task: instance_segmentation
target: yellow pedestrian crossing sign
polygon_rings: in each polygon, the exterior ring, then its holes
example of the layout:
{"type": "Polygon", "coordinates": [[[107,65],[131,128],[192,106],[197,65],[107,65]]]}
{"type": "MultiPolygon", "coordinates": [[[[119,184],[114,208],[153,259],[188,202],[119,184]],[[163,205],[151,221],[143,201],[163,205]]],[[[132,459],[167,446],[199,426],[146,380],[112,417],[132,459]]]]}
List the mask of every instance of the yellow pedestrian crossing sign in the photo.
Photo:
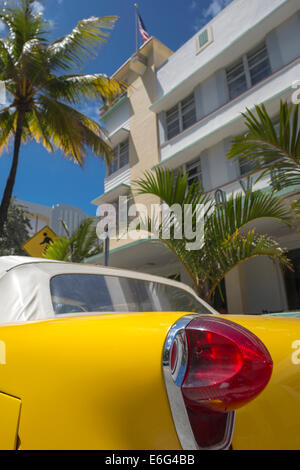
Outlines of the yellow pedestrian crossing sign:
{"type": "Polygon", "coordinates": [[[49,245],[57,236],[53,230],[52,230],[46,225],[38,232],[25,243],[22,248],[32,257],[41,257],[46,250],[49,245]]]}

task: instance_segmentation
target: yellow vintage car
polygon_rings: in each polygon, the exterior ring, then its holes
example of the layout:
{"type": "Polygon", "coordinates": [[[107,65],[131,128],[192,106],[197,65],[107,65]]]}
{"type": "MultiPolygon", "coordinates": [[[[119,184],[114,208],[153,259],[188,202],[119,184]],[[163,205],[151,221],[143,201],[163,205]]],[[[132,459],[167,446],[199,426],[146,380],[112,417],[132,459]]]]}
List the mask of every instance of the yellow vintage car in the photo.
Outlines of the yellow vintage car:
{"type": "Polygon", "coordinates": [[[149,275],[116,269],[19,257],[1,257],[0,262],[0,449],[157,449],[161,450],[234,449],[300,449],[300,443],[300,322],[298,318],[220,315],[195,295],[193,290],[181,283],[149,275]]]}

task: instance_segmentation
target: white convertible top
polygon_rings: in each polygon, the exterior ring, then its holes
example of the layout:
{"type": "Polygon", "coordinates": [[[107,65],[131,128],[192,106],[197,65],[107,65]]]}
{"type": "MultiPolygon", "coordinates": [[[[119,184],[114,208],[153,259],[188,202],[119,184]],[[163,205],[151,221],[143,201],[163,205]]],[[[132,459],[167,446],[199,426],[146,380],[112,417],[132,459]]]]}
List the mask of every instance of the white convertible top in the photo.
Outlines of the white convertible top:
{"type": "MultiPolygon", "coordinates": [[[[61,274],[92,274],[123,277],[167,284],[187,291],[197,297],[194,291],[187,285],[169,279],[142,273],[116,268],[66,262],[39,258],[35,258],[15,256],[0,257],[0,324],[49,319],[56,317],[53,308],[50,290],[50,281],[52,277],[61,274]]],[[[212,313],[216,313],[207,303],[200,300],[212,313]]]]}
{"type": "Polygon", "coordinates": [[[39,258],[32,258],[24,256],[0,256],[0,277],[13,268],[26,264],[39,263],[48,262],[52,262],[56,263],[59,261],[54,260],[50,260],[39,258]]]}

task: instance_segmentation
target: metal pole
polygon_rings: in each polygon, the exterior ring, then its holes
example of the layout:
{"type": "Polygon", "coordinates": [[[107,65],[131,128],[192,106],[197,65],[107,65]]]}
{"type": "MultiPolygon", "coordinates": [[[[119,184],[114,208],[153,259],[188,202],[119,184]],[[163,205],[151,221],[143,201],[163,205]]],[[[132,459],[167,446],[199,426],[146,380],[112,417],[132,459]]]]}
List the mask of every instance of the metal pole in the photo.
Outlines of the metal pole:
{"type": "Polygon", "coordinates": [[[139,50],[138,43],[138,7],[137,3],[134,4],[136,11],[136,53],[138,53],[138,48],[139,50]]]}
{"type": "Polygon", "coordinates": [[[104,230],[106,233],[107,234],[105,240],[104,249],[104,253],[105,257],[104,260],[104,264],[105,266],[109,266],[109,245],[110,243],[108,231],[108,226],[106,226],[104,230]]]}

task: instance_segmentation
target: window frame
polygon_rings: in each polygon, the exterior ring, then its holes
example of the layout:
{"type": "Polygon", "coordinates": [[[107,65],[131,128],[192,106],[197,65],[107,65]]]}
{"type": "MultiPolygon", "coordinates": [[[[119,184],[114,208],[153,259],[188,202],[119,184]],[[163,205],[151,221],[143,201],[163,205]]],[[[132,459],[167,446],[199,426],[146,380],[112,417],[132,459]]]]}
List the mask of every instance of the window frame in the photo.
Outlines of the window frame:
{"type": "Polygon", "coordinates": [[[268,50],[267,46],[265,41],[261,43],[255,48],[254,48],[246,54],[246,59],[251,86],[254,86],[267,77],[272,73],[271,67],[268,50]],[[251,74],[251,71],[255,68],[256,68],[261,64],[265,62],[269,63],[268,64],[269,70],[269,74],[267,75],[263,78],[254,83],[253,82],[253,78],[251,74]],[[252,59],[263,51],[265,51],[266,55],[256,63],[254,65],[250,65],[250,57],[252,54],[252,59]]]}
{"type": "Polygon", "coordinates": [[[200,156],[188,162],[184,165],[184,170],[188,176],[188,185],[190,186],[195,180],[197,177],[197,183],[201,185],[203,188],[203,170],[202,165],[201,156],[200,156]],[[197,169],[196,174],[192,176],[191,174],[189,177],[189,172],[197,167],[197,169]],[[200,166],[200,171],[199,169],[200,166]]]}
{"type": "Polygon", "coordinates": [[[129,137],[121,142],[113,149],[114,151],[114,156],[112,161],[111,164],[107,165],[107,175],[105,176],[109,177],[111,176],[121,169],[126,167],[129,163],[130,154],[129,149],[130,146],[129,141],[129,137]],[[127,160],[125,164],[120,165],[121,161],[121,157],[125,154],[121,152],[121,146],[125,144],[127,143],[127,160]],[[112,164],[113,164],[116,163],[116,167],[113,171],[112,169],[112,164]]]}
{"type": "MultiPolygon", "coordinates": [[[[197,177],[198,181],[198,185],[199,183],[203,188],[204,190],[203,177],[203,170],[202,159],[201,155],[193,159],[174,169],[174,172],[175,176],[176,176],[179,169],[181,169],[182,173],[188,175],[188,166],[190,165],[194,165],[198,164],[200,167],[200,171],[197,171],[197,173],[193,178],[197,177]],[[199,178],[200,175],[200,180],[199,178]]],[[[188,176],[188,186],[190,186],[191,185],[193,181],[190,182],[188,176]]]]}
{"type": "Polygon", "coordinates": [[[213,34],[213,30],[212,26],[207,26],[196,35],[195,42],[195,53],[196,55],[203,51],[204,49],[212,43],[214,39],[213,34]]]}
{"type": "MultiPolygon", "coordinates": [[[[181,100],[175,105],[165,111],[165,121],[166,137],[167,141],[170,140],[178,135],[182,132],[189,128],[197,122],[196,106],[195,95],[194,91],[188,95],[183,99],[181,100]],[[185,114],[183,108],[185,104],[184,102],[190,98],[192,98],[193,103],[194,121],[186,127],[184,125],[184,120],[185,114]],[[171,120],[171,124],[178,122],[178,132],[170,136],[169,129],[170,123],[168,123],[168,113],[172,112],[176,110],[176,115],[175,113],[176,118],[171,120]]],[[[189,110],[186,114],[188,114],[189,110]]]]}
{"type": "Polygon", "coordinates": [[[228,92],[229,99],[230,101],[234,99],[244,92],[248,89],[248,81],[245,66],[245,62],[243,58],[243,57],[231,64],[231,66],[226,68],[225,70],[226,80],[228,92]],[[231,96],[231,90],[230,86],[242,77],[244,77],[246,86],[245,90],[239,93],[234,96],[231,96]],[[237,75],[236,77],[229,79],[228,76],[234,69],[235,68],[239,66],[240,64],[242,67],[242,72],[237,75]]]}
{"type": "MultiPolygon", "coordinates": [[[[195,308],[194,312],[208,314],[214,313],[192,290],[185,288],[184,284],[175,285],[167,280],[164,282],[156,279],[127,276],[121,273],[120,274],[94,273],[72,271],[53,274],[49,280],[49,285],[50,301],[52,305],[52,310],[55,318],[67,316],[65,317],[80,315],[105,314],[110,313],[114,314],[123,313],[134,313],[145,311],[142,304],[144,300],[148,301],[152,301],[151,312],[156,313],[169,311],[176,305],[164,306],[164,301],[170,299],[174,300],[176,293],[181,294],[184,302],[192,302],[195,308]],[[101,292],[109,295],[108,301],[112,301],[112,310],[107,304],[107,308],[95,309],[88,309],[88,304],[84,301],[88,298],[85,296],[79,297],[80,290],[71,288],[71,280],[74,284],[81,280],[91,285],[91,279],[95,282],[97,277],[106,289],[106,293],[103,289],[93,292],[101,292]],[[165,288],[164,297],[159,300],[155,291],[151,298],[150,294],[152,290],[158,290],[160,288],[165,288]],[[148,296],[146,299],[134,296],[136,289],[141,290],[142,286],[148,296]],[[59,281],[61,280],[66,283],[65,287],[69,288],[74,296],[69,297],[67,292],[63,287],[59,290],[59,281]],[[110,289],[119,283],[121,288],[118,304],[118,294],[114,300],[113,295],[117,290],[110,289]],[[73,310],[69,312],[63,310],[63,306],[69,306],[81,309],[77,312],[73,310]],[[126,282],[130,288],[130,281],[132,284],[131,290],[126,289],[126,282]],[[174,295],[167,295],[172,288],[174,295]],[[115,308],[123,305],[128,308],[115,308]],[[60,302],[60,300],[66,301],[68,302],[60,302]],[[139,301],[141,305],[137,305],[139,301]]],[[[189,305],[183,305],[181,311],[185,312],[189,305]]]]}
{"type": "Polygon", "coordinates": [[[270,61],[270,57],[266,41],[264,40],[257,45],[249,51],[230,64],[229,66],[225,67],[225,72],[229,101],[231,101],[239,96],[251,88],[255,86],[268,77],[272,74],[272,70],[270,61]],[[259,65],[264,62],[268,62],[269,69],[269,73],[255,83],[253,83],[253,78],[250,72],[259,65]],[[244,90],[232,97],[230,90],[230,85],[236,81],[243,76],[245,77],[246,86],[245,90],[244,90]],[[230,73],[230,69],[234,68],[235,64],[237,65],[241,62],[243,66],[243,72],[238,75],[235,79],[228,80],[228,74],[230,73]],[[258,54],[262,51],[266,51],[266,55],[257,63],[250,65],[251,56],[256,57],[254,56],[258,54]]]}

